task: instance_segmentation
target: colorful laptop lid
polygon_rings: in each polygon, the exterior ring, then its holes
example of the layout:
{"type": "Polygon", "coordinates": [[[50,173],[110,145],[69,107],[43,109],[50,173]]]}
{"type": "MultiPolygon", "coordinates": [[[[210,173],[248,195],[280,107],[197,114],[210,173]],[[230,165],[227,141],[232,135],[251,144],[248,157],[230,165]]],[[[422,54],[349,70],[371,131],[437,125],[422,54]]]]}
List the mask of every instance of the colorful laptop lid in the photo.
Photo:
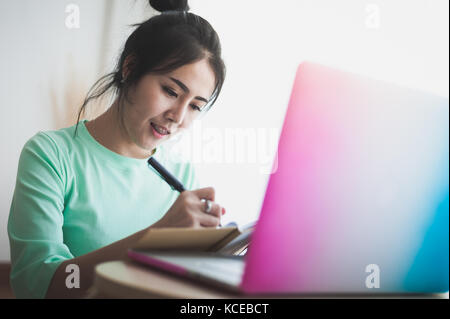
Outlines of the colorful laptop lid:
{"type": "Polygon", "coordinates": [[[247,293],[303,292],[308,293],[336,292],[341,293],[423,293],[448,291],[449,281],[449,105],[447,99],[346,73],[305,62],[299,66],[279,143],[276,165],[269,180],[258,223],[246,259],[247,263],[241,287],[247,293]]]}

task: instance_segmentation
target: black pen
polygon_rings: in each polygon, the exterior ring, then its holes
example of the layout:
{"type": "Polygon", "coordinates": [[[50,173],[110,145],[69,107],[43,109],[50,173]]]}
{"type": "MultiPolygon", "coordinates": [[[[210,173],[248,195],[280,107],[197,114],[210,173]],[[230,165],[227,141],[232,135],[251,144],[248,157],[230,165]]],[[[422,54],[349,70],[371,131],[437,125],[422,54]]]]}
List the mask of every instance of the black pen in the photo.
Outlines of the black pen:
{"type": "MultiPolygon", "coordinates": [[[[181,193],[186,190],[185,189],[182,183],[175,177],[162,166],[157,160],[152,157],[148,160],[148,164],[154,168],[160,176],[161,177],[169,184],[172,189],[176,190],[181,193]]],[[[222,224],[220,224],[219,227],[222,227],[222,224]]]]}
{"type": "Polygon", "coordinates": [[[181,192],[185,191],[185,189],[182,183],[175,177],[162,166],[157,160],[152,157],[148,160],[148,164],[154,168],[161,177],[162,178],[169,184],[172,189],[176,190],[181,193],[181,192]]]}

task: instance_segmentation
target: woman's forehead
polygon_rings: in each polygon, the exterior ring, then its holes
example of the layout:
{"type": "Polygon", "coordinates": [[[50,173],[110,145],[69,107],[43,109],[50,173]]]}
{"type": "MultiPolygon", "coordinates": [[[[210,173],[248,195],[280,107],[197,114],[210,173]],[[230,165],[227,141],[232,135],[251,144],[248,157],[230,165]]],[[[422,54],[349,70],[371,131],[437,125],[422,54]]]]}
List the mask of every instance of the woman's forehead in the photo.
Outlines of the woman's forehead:
{"type": "Polygon", "coordinates": [[[214,72],[208,61],[205,59],[201,60],[190,64],[184,65],[168,73],[163,75],[165,77],[170,80],[174,82],[179,82],[187,88],[189,92],[192,92],[193,94],[202,96],[209,100],[215,88],[216,81],[214,72]]]}

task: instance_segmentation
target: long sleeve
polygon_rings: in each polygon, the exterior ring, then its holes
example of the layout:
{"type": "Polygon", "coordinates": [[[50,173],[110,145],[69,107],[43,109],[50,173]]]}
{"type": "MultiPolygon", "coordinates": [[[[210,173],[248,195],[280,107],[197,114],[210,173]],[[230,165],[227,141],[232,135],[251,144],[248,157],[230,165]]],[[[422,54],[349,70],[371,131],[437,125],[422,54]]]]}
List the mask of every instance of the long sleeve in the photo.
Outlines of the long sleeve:
{"type": "Polygon", "coordinates": [[[38,133],[26,143],[21,153],[18,168],[17,178],[8,221],[8,233],[10,245],[12,267],[10,277],[12,288],[17,298],[44,298],[51,280],[55,271],[63,261],[74,257],[63,241],[64,180],[65,176],[60,163],[58,149],[52,140],[43,133],[38,133]]]}

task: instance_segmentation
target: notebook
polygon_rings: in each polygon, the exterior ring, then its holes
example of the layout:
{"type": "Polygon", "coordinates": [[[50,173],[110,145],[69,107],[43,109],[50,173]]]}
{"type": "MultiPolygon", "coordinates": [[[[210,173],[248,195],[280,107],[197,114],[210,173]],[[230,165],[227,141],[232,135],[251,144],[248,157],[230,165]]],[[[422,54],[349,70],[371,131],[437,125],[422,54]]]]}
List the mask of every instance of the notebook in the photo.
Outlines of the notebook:
{"type": "Polygon", "coordinates": [[[132,248],[143,250],[164,251],[179,251],[202,252],[217,252],[232,255],[239,255],[246,249],[250,240],[256,221],[240,227],[235,223],[231,222],[224,227],[214,228],[161,228],[149,229],[132,248]]]}

